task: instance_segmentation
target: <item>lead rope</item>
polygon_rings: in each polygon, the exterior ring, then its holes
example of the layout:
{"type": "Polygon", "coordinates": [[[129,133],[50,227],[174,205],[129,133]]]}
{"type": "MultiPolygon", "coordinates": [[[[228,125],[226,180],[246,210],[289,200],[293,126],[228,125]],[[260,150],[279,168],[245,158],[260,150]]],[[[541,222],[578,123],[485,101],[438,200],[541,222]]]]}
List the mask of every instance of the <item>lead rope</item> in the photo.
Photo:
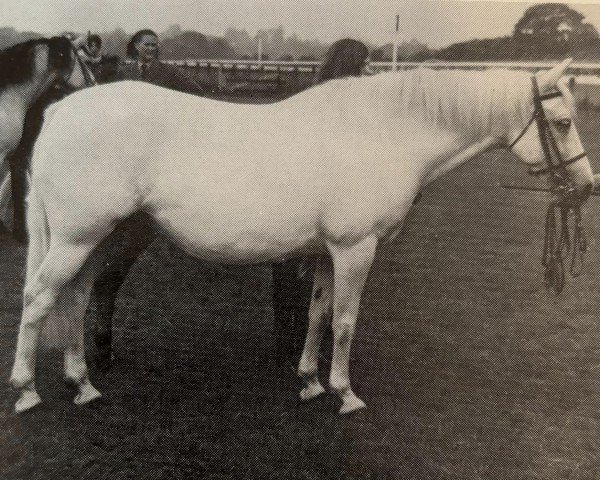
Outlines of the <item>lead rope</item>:
{"type": "Polygon", "coordinates": [[[573,208],[574,216],[574,224],[573,247],[570,269],[570,273],[572,277],[576,277],[581,274],[583,267],[583,255],[587,250],[587,240],[584,229],[582,225],[582,221],[580,207],[578,206],[573,208]]]}
{"type": "Polygon", "coordinates": [[[545,288],[553,290],[556,295],[560,294],[564,288],[565,274],[564,260],[571,253],[571,261],[569,269],[571,276],[576,277],[580,275],[583,267],[583,255],[587,249],[587,242],[584,229],[582,225],[580,207],[569,207],[559,205],[553,202],[549,205],[546,216],[544,244],[542,259],[542,264],[545,268],[544,277],[545,288]],[[569,226],[569,214],[572,210],[574,215],[574,225],[573,240],[571,244],[569,226]],[[560,233],[557,240],[556,210],[560,208],[560,233]]]}

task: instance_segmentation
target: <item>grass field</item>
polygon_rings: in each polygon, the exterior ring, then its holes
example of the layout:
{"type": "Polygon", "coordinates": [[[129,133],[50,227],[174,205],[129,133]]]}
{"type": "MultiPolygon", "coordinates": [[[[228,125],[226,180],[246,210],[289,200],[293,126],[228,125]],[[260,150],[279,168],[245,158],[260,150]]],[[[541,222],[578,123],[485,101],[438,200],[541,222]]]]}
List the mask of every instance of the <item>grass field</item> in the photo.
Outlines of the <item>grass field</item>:
{"type": "MultiPolygon", "coordinates": [[[[274,366],[270,267],[227,267],[199,263],[165,242],[155,242],[131,274],[120,297],[116,321],[116,363],[107,374],[92,369],[91,377],[105,398],[89,407],[77,408],[71,402],[75,393],[62,383],[61,355],[41,353],[38,389],[46,403],[22,417],[11,413],[16,396],[7,386],[19,318],[24,250],[3,237],[0,246],[0,286],[4,300],[0,306],[0,401],[0,478],[7,480],[62,479],[511,479],[600,479],[600,292],[600,202],[593,197],[583,211],[590,245],[583,276],[569,280],[560,297],[548,294],[543,287],[540,260],[546,199],[544,194],[503,190],[499,182],[535,183],[517,161],[504,152],[492,152],[471,161],[428,187],[408,217],[403,233],[393,243],[380,246],[363,298],[352,362],[353,384],[370,409],[349,417],[338,417],[336,400],[329,395],[308,404],[299,404],[292,372],[283,380],[274,366]]],[[[577,124],[596,171],[600,171],[600,111],[585,111],[577,124]]]]}

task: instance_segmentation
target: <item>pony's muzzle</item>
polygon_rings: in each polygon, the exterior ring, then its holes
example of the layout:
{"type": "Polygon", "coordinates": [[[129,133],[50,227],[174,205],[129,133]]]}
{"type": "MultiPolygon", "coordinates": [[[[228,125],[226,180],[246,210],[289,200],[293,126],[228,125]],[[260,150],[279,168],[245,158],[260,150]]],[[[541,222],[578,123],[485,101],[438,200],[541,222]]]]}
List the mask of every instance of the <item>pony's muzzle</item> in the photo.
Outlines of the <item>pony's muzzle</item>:
{"type": "Polygon", "coordinates": [[[594,188],[595,183],[595,179],[593,175],[583,175],[579,176],[575,175],[573,177],[573,186],[575,190],[575,195],[578,201],[581,203],[585,202],[590,196],[594,188]]]}

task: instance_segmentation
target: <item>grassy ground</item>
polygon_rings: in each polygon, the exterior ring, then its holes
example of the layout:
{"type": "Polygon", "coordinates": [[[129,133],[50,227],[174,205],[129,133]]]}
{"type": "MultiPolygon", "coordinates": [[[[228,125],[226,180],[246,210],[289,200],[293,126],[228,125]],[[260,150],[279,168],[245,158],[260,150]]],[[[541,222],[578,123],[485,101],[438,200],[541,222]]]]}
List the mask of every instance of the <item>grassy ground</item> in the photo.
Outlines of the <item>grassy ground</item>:
{"type": "MultiPolygon", "coordinates": [[[[42,352],[38,388],[45,402],[40,409],[19,417],[11,413],[16,396],[7,388],[0,389],[0,479],[151,479],[192,478],[235,479],[593,479],[600,478],[598,429],[600,425],[600,344],[598,279],[600,275],[598,198],[591,199],[583,214],[591,243],[583,277],[569,280],[561,297],[550,296],[543,288],[540,261],[546,196],[541,194],[503,190],[498,182],[535,183],[525,176],[524,168],[503,152],[491,152],[454,171],[427,188],[409,216],[403,234],[392,243],[380,247],[363,299],[352,363],[354,385],[370,409],[348,418],[338,417],[336,401],[329,396],[303,406],[297,403],[297,388],[291,372],[284,378],[274,369],[269,267],[226,267],[196,262],[165,242],[156,242],[134,269],[118,301],[115,346],[118,357],[109,373],[92,372],[93,381],[106,397],[92,406],[77,409],[70,403],[75,393],[61,383],[61,356],[42,352]]],[[[24,251],[5,238],[0,245],[0,288],[4,295],[0,310],[0,374],[5,386],[10,372],[19,317],[24,251]]],[[[592,160],[600,153],[598,112],[584,112],[578,125],[592,160]]]]}

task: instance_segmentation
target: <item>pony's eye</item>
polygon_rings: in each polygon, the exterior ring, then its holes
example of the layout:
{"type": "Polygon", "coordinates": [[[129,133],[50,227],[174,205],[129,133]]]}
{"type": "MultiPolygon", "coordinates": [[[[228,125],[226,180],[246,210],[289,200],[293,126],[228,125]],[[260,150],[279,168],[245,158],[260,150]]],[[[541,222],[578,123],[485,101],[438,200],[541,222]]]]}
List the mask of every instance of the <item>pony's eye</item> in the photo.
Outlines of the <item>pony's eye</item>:
{"type": "Polygon", "coordinates": [[[561,119],[556,121],[556,124],[559,129],[565,131],[569,129],[571,125],[571,119],[565,118],[567,119],[561,119]]]}

